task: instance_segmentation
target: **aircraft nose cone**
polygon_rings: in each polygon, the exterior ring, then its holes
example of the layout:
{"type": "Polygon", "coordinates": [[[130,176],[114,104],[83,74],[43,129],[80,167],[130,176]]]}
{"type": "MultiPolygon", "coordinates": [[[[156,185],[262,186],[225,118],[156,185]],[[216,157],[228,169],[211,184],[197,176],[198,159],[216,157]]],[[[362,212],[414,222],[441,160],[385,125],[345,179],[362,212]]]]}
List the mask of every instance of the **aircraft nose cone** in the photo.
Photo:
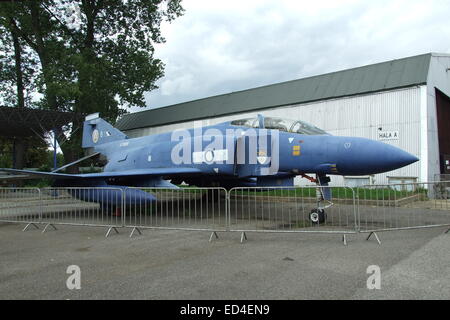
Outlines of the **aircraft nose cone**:
{"type": "Polygon", "coordinates": [[[403,150],[396,148],[396,150],[389,150],[387,159],[385,159],[386,163],[395,168],[400,168],[406,166],[415,162],[419,160],[417,157],[403,150]]]}
{"type": "Polygon", "coordinates": [[[340,160],[338,164],[338,169],[345,174],[354,175],[361,175],[381,173],[397,169],[418,161],[419,159],[415,156],[401,149],[385,143],[377,141],[361,138],[354,138],[350,141],[344,142],[344,146],[340,151],[340,160]]]}
{"type": "Polygon", "coordinates": [[[374,141],[371,147],[373,148],[372,153],[374,157],[378,154],[378,165],[379,169],[376,167],[376,163],[372,163],[374,170],[382,170],[381,172],[385,172],[397,169],[406,166],[419,160],[417,157],[401,149],[385,143],[374,141]]]}

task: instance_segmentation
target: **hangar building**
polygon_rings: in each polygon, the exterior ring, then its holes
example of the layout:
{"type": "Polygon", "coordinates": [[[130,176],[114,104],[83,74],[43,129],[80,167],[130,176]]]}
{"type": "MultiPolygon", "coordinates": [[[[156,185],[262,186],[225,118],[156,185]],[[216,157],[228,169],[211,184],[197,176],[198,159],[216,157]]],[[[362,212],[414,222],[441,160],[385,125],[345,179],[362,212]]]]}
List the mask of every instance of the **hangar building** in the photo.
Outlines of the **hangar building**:
{"type": "Polygon", "coordinates": [[[430,53],[321,75],[244,90],[125,115],[117,122],[116,127],[125,132],[131,137],[135,137],[170,131],[181,128],[192,128],[195,121],[202,120],[202,125],[210,125],[235,119],[253,117],[259,113],[270,116],[306,121],[334,135],[365,137],[394,145],[416,156],[421,160],[401,169],[373,176],[353,177],[332,177],[332,184],[356,185],[377,183],[422,182],[435,180],[437,174],[450,173],[450,54],[430,53]]]}

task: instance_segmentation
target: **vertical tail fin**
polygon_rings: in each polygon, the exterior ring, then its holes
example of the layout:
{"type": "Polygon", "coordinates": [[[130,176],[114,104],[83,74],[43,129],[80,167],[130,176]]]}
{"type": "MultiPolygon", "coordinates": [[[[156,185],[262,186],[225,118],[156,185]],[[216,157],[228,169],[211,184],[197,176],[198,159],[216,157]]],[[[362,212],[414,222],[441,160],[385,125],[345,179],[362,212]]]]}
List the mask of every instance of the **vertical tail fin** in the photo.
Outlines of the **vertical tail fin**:
{"type": "Polygon", "coordinates": [[[128,138],[124,133],[117,129],[107,122],[99,117],[99,113],[95,113],[87,116],[84,123],[83,128],[82,148],[89,148],[106,143],[118,140],[126,139],[128,138]]]}

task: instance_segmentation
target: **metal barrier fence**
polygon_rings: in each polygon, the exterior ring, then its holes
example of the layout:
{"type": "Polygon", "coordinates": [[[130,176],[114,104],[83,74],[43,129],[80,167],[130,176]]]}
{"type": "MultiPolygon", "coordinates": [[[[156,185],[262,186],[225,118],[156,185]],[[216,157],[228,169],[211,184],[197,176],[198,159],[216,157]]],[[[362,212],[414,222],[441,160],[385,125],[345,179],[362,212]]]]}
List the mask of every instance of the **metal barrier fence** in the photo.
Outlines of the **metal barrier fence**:
{"type": "Polygon", "coordinates": [[[141,228],[162,229],[177,229],[203,231],[212,231],[216,237],[218,235],[214,232],[227,230],[227,191],[223,188],[181,188],[177,189],[171,188],[127,188],[125,194],[125,211],[124,226],[133,228],[132,235],[134,231],[141,228]]]}
{"type": "Polygon", "coordinates": [[[74,188],[62,187],[60,188],[46,188],[41,190],[42,202],[41,201],[42,211],[41,222],[50,225],[69,225],[88,226],[109,227],[107,236],[113,227],[117,233],[116,227],[123,227],[122,214],[123,209],[124,190],[120,188],[74,188]]]}
{"type": "Polygon", "coordinates": [[[241,242],[246,238],[246,232],[309,232],[342,234],[345,243],[345,235],[359,232],[373,234],[379,240],[375,232],[395,230],[450,226],[450,181],[439,181],[437,182],[362,186],[354,189],[349,187],[276,187],[234,188],[228,191],[222,188],[133,188],[129,187],[93,188],[0,188],[0,222],[25,223],[36,227],[40,224],[45,224],[44,232],[50,225],[56,229],[55,225],[101,226],[109,228],[106,235],[120,227],[132,228],[131,234],[144,228],[211,231],[211,239],[220,231],[241,232],[241,242]]]}
{"type": "Polygon", "coordinates": [[[357,216],[355,195],[353,189],[348,187],[326,187],[322,188],[308,187],[268,187],[242,188],[232,188],[229,192],[229,231],[242,232],[241,241],[247,238],[245,232],[306,232],[347,234],[357,232],[357,216]],[[327,193],[331,193],[331,198],[323,196],[327,193]]]}
{"type": "Polygon", "coordinates": [[[378,231],[383,231],[424,228],[444,226],[450,226],[450,189],[447,187],[450,182],[430,182],[426,183],[393,184],[383,185],[369,185],[356,188],[358,203],[359,231],[372,234],[378,231]]]}
{"type": "Polygon", "coordinates": [[[450,182],[450,174],[435,174],[434,181],[439,182],[450,182]]]}
{"type": "Polygon", "coordinates": [[[65,188],[0,188],[0,221],[5,222],[10,222],[27,223],[25,230],[31,225],[38,228],[38,224],[45,224],[44,232],[50,226],[56,229],[55,225],[67,225],[100,226],[109,227],[107,236],[113,227],[117,232],[115,228],[123,226],[121,212],[123,205],[123,190],[119,188],[65,188]]]}
{"type": "Polygon", "coordinates": [[[40,223],[41,219],[41,191],[37,188],[0,188],[0,222],[11,222],[31,224],[34,223],[40,223]]]}

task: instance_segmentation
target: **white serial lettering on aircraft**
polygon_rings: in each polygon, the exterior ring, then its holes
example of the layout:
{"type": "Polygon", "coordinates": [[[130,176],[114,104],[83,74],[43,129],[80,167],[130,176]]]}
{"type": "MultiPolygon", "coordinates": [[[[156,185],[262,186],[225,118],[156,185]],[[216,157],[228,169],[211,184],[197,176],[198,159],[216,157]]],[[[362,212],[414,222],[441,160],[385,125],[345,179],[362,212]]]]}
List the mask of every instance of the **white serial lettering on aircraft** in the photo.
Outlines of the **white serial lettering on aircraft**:
{"type": "Polygon", "coordinates": [[[204,162],[210,164],[208,163],[219,162],[223,162],[228,160],[228,150],[226,149],[221,149],[217,150],[208,150],[197,152],[193,152],[192,155],[192,159],[193,163],[202,163],[204,162]]]}
{"type": "Polygon", "coordinates": [[[125,147],[129,145],[129,142],[122,142],[122,144],[121,142],[119,146],[121,147],[125,147]]]}

